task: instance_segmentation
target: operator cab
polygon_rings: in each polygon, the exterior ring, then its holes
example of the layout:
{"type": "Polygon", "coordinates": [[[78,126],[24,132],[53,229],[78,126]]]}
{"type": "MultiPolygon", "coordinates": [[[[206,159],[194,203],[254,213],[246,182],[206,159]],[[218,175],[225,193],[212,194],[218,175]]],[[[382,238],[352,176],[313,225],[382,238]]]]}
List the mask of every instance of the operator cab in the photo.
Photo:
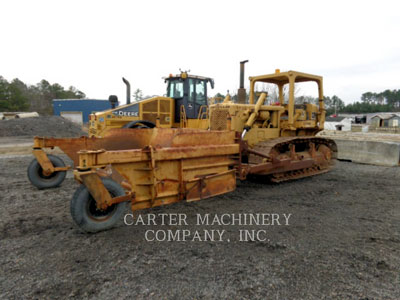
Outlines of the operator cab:
{"type": "Polygon", "coordinates": [[[175,122],[180,122],[182,110],[181,108],[183,105],[187,119],[197,119],[207,107],[207,83],[210,83],[211,88],[214,88],[214,80],[210,78],[192,75],[188,75],[187,72],[181,72],[181,74],[175,76],[171,75],[164,80],[168,82],[167,89],[167,97],[173,98],[175,101],[175,122]]]}

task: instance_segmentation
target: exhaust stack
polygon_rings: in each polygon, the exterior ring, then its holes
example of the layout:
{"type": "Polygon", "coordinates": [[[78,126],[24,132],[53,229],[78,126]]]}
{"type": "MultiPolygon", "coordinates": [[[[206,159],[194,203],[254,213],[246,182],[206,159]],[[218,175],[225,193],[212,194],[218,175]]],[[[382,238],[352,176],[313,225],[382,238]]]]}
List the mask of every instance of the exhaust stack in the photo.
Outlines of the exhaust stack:
{"type": "Polygon", "coordinates": [[[243,104],[247,103],[246,102],[246,90],[244,87],[244,81],[245,63],[246,63],[249,61],[247,60],[240,62],[240,86],[238,90],[238,103],[243,104]]]}
{"type": "Polygon", "coordinates": [[[130,85],[129,81],[123,77],[122,78],[123,81],[126,85],[126,104],[130,104],[131,102],[131,97],[130,93],[131,95],[130,88],[131,88],[130,85]]]}

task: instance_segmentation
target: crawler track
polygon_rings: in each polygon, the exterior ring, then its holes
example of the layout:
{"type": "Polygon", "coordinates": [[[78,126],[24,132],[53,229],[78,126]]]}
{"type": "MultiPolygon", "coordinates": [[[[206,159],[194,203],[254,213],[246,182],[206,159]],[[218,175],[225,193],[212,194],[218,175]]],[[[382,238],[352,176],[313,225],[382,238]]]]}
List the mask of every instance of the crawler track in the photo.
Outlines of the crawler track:
{"type": "Polygon", "coordinates": [[[278,167],[267,174],[271,177],[271,181],[275,182],[279,182],[317,175],[328,172],[333,166],[337,153],[337,148],[334,140],[316,137],[281,137],[283,138],[274,139],[257,144],[254,148],[254,150],[269,157],[268,159],[252,154],[250,155],[249,162],[253,165],[269,162],[273,165],[285,160],[291,160],[287,167],[278,167]],[[302,167],[302,162],[313,160],[312,166],[302,167]],[[301,167],[293,169],[294,163],[301,167]],[[321,147],[322,144],[327,147],[321,147]],[[295,149],[292,152],[292,146],[295,149]]]}

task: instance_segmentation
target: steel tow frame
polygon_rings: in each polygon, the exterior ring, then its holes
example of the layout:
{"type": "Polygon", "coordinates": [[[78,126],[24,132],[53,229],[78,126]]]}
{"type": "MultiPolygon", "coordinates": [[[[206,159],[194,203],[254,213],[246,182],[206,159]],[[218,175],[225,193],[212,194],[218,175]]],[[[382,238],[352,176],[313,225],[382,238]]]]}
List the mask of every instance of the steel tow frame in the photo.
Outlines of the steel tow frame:
{"type": "Polygon", "coordinates": [[[123,201],[131,201],[132,210],[145,208],[172,203],[184,200],[193,201],[207,198],[232,191],[236,188],[236,162],[231,156],[239,154],[239,144],[235,142],[234,133],[227,133],[231,137],[229,143],[225,143],[230,139],[225,138],[222,144],[169,147],[155,147],[150,145],[141,149],[133,149],[116,151],[96,150],[83,150],[78,152],[79,162],[74,172],[75,178],[86,186],[95,200],[98,208],[103,209],[113,204],[123,201]],[[124,188],[126,192],[126,196],[113,198],[102,183],[101,177],[110,177],[124,188]]]}

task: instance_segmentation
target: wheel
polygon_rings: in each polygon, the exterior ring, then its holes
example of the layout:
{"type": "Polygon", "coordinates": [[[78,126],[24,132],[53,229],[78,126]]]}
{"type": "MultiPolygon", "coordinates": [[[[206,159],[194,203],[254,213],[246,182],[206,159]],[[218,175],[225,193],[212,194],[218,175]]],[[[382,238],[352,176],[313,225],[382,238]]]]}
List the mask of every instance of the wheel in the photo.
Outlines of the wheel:
{"type": "MultiPolygon", "coordinates": [[[[66,171],[58,171],[51,174],[47,176],[43,174],[43,170],[39,163],[37,159],[33,159],[28,167],[27,172],[28,178],[33,185],[39,189],[43,189],[52,188],[59,186],[64,180],[66,176],[66,171]]],[[[65,167],[63,160],[56,156],[52,155],[48,155],[49,159],[55,167],[65,167]]]]}
{"type": "Polygon", "coordinates": [[[132,121],[122,126],[124,127],[121,128],[154,128],[155,126],[155,124],[149,121],[139,120],[135,120],[137,121],[132,121]]]}
{"type": "MultiPolygon", "coordinates": [[[[113,227],[117,221],[121,218],[125,211],[127,202],[122,202],[111,206],[104,210],[97,209],[96,202],[89,192],[85,185],[81,185],[75,192],[71,200],[70,206],[70,210],[72,218],[82,231],[92,233],[109,229],[113,227]]],[[[112,197],[116,197],[125,195],[124,189],[117,183],[110,179],[102,179],[104,185],[112,197]]]]}

